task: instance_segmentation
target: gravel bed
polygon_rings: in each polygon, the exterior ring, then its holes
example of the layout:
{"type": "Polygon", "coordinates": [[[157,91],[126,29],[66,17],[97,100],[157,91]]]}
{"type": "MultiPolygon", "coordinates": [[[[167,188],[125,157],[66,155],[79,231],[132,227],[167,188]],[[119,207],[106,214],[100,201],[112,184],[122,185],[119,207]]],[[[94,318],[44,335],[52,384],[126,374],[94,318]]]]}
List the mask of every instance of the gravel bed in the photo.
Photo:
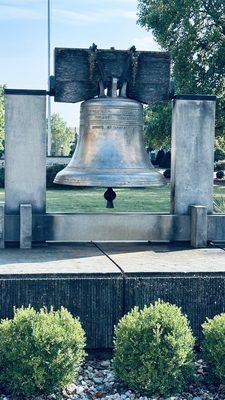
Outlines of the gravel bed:
{"type": "MultiPolygon", "coordinates": [[[[82,368],[76,382],[63,389],[62,394],[54,394],[50,396],[41,396],[33,398],[33,400],[70,400],[93,400],[97,399],[108,400],[185,400],[225,400],[225,385],[220,385],[219,388],[211,387],[206,385],[207,379],[207,373],[201,359],[196,364],[196,369],[199,376],[202,377],[202,383],[198,385],[192,385],[188,388],[188,392],[183,393],[163,399],[159,397],[148,397],[135,391],[130,389],[119,381],[115,376],[112,368],[110,360],[88,360],[82,368]]],[[[0,395],[0,400],[15,400],[8,396],[2,395],[0,395]]]]}

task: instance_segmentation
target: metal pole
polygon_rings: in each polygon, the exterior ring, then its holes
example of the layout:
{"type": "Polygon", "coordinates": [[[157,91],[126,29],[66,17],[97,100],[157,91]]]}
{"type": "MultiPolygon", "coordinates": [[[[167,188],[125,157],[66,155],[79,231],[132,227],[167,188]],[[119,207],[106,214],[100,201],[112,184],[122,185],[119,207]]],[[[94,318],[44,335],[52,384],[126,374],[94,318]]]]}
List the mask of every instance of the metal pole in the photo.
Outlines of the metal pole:
{"type": "MultiPolygon", "coordinates": [[[[50,92],[50,84],[51,66],[51,0],[48,0],[48,89],[50,92]]],[[[50,156],[51,156],[51,144],[52,140],[51,133],[51,98],[49,94],[48,97],[48,136],[47,151],[47,155],[50,156]]]]}

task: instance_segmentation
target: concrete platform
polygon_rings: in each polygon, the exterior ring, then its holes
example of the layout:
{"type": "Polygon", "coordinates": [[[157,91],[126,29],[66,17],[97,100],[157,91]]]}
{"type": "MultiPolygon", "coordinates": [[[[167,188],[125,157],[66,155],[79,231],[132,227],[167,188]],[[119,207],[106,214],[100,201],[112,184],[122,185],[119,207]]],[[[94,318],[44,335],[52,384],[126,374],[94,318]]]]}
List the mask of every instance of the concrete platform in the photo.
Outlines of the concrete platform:
{"type": "Polygon", "coordinates": [[[14,306],[26,306],[30,304],[38,308],[44,305],[57,308],[62,305],[68,308],[74,315],[79,316],[87,333],[88,347],[94,349],[105,348],[112,348],[112,343],[114,326],[122,316],[135,305],[142,307],[160,298],[180,306],[190,319],[192,327],[197,338],[201,340],[201,325],[206,317],[210,317],[225,310],[225,250],[221,248],[191,249],[188,245],[180,244],[118,243],[90,243],[86,244],[48,244],[42,247],[37,246],[30,250],[21,250],[17,248],[8,248],[0,250],[0,317],[12,316],[14,306]]]}
{"type": "Polygon", "coordinates": [[[89,243],[85,244],[69,244],[59,245],[51,244],[41,247],[36,246],[28,250],[24,250],[10,247],[0,251],[0,276],[13,275],[55,275],[82,274],[105,274],[118,273],[118,269],[93,243],[89,243]]]}
{"type": "Polygon", "coordinates": [[[135,274],[146,273],[150,274],[159,273],[163,274],[168,273],[184,274],[185,273],[198,273],[225,272],[225,251],[221,248],[213,248],[195,249],[191,248],[189,244],[164,244],[142,243],[135,243],[131,244],[121,243],[114,244],[110,243],[102,243],[98,245],[106,254],[110,256],[113,261],[118,264],[125,274],[135,274]]]}
{"type": "Polygon", "coordinates": [[[225,272],[225,248],[215,248],[211,247],[202,249],[193,249],[187,244],[164,244],[142,243],[92,243],[70,244],[49,244],[45,246],[36,246],[29,250],[23,250],[18,248],[10,247],[0,250],[0,275],[24,275],[46,274],[50,275],[79,274],[114,274],[121,273],[121,269],[125,274],[136,273],[179,273],[225,272]]]}

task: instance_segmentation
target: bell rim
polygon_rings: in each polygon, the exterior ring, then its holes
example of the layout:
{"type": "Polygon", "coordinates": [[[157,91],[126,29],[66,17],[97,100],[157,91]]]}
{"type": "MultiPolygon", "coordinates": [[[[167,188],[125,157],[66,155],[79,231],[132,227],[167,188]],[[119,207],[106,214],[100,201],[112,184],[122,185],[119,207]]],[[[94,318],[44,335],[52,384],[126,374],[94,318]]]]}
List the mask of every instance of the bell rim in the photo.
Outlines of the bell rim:
{"type": "Polygon", "coordinates": [[[165,177],[159,172],[154,170],[151,171],[143,169],[137,169],[137,168],[132,171],[125,170],[125,172],[118,168],[119,169],[110,169],[102,171],[77,171],[73,169],[70,171],[63,170],[63,174],[59,172],[54,179],[54,183],[62,185],[75,186],[100,187],[132,187],[136,188],[141,187],[155,187],[166,186],[167,184],[165,177]],[[71,172],[74,175],[70,175],[71,172]]]}

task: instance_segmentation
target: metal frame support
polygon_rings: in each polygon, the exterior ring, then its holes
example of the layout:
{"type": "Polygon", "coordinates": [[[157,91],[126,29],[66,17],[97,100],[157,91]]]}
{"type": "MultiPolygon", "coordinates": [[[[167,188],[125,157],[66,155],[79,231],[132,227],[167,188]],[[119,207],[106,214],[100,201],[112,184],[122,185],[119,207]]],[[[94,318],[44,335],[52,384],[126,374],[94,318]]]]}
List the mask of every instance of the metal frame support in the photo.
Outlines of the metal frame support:
{"type": "Polygon", "coordinates": [[[20,248],[23,249],[30,249],[32,246],[32,205],[30,204],[21,204],[20,207],[20,248]]]}
{"type": "Polygon", "coordinates": [[[2,202],[0,204],[0,249],[3,249],[5,246],[5,204],[6,203],[2,202]]]}
{"type": "Polygon", "coordinates": [[[208,228],[207,213],[207,206],[194,205],[190,206],[191,226],[191,246],[195,248],[202,248],[207,247],[207,232],[208,228]]]}

